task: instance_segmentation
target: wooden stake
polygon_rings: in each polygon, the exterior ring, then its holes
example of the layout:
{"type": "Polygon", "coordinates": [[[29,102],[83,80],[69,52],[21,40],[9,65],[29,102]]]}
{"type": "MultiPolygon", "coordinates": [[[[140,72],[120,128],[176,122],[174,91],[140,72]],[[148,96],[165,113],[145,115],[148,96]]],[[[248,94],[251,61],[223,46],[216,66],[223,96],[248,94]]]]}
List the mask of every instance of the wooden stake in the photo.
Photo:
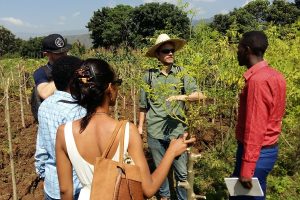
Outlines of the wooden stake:
{"type": "Polygon", "coordinates": [[[28,78],[26,77],[26,73],[24,73],[24,66],[22,67],[23,73],[23,78],[24,90],[26,102],[27,105],[29,105],[29,98],[27,94],[27,86],[28,78]]]}
{"type": "Polygon", "coordinates": [[[17,200],[16,180],[15,175],[14,161],[13,157],[12,142],[11,130],[10,117],[9,100],[9,88],[10,80],[8,77],[7,82],[7,84],[5,88],[5,95],[6,99],[5,104],[5,117],[7,125],[7,129],[9,145],[9,151],[11,170],[12,177],[13,195],[13,200],[17,200]]]}
{"type": "Polygon", "coordinates": [[[23,88],[22,78],[23,79],[22,73],[22,69],[20,68],[20,64],[18,67],[19,71],[19,93],[20,107],[21,119],[22,123],[22,127],[25,128],[24,110],[23,101],[23,92],[22,94],[23,88]]]}
{"type": "Polygon", "coordinates": [[[137,121],[136,106],[136,88],[134,83],[132,88],[131,86],[131,94],[133,102],[133,120],[135,125],[137,125],[137,121]]]}

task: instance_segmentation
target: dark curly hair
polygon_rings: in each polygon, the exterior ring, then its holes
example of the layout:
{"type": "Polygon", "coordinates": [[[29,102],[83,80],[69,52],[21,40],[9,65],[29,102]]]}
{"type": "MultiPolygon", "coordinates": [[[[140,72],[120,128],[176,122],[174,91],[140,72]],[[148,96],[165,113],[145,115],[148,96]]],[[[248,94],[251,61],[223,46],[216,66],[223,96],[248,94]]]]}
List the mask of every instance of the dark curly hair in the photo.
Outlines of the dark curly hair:
{"type": "Polygon", "coordinates": [[[75,72],[74,77],[71,83],[70,87],[70,91],[72,96],[78,104],[85,108],[86,108],[87,112],[86,116],[81,120],[80,129],[80,133],[85,129],[94,113],[96,112],[96,108],[103,103],[105,91],[111,82],[112,83],[116,78],[116,74],[111,66],[105,61],[101,59],[89,58],[83,62],[82,66],[75,72]]]}
{"type": "Polygon", "coordinates": [[[54,83],[57,90],[63,91],[67,90],[74,74],[76,70],[80,68],[83,62],[84,61],[79,58],[74,56],[66,56],[68,55],[61,57],[54,62],[52,66],[52,74],[54,83]]]}
{"type": "Polygon", "coordinates": [[[267,37],[264,32],[260,31],[251,31],[243,34],[243,36],[240,42],[241,45],[250,47],[250,48],[255,55],[260,57],[264,57],[263,56],[268,46],[268,41],[267,37]]]}

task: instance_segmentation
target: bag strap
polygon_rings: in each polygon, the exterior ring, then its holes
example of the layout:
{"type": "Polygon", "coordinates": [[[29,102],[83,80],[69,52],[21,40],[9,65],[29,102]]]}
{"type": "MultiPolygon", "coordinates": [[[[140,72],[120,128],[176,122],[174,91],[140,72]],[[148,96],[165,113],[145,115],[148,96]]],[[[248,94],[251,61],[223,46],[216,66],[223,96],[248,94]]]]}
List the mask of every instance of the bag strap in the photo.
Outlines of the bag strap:
{"type": "Polygon", "coordinates": [[[120,129],[124,122],[125,121],[119,121],[116,126],[113,132],[107,145],[101,157],[104,158],[106,158],[108,155],[109,151],[110,151],[113,144],[120,129]]]}
{"type": "Polygon", "coordinates": [[[119,142],[120,144],[120,148],[119,159],[119,163],[123,164],[124,160],[124,141],[126,128],[127,120],[124,120],[122,126],[121,133],[119,142]]]}
{"type": "Polygon", "coordinates": [[[124,174],[126,182],[127,187],[129,192],[130,198],[132,200],[134,200],[133,192],[130,187],[129,181],[127,177],[127,174],[124,167],[124,142],[125,134],[126,130],[127,120],[124,120],[124,122],[122,126],[120,138],[120,149],[119,160],[119,164],[121,168],[123,174],[124,174]]]}

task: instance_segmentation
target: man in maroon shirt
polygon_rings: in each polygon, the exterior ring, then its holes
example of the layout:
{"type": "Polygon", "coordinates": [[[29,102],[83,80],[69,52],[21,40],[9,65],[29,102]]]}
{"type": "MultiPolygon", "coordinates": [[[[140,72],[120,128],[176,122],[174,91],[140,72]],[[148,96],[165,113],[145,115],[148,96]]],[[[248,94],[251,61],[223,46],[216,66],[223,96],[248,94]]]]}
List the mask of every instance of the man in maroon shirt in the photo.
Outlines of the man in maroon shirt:
{"type": "MultiPolygon", "coordinates": [[[[238,147],[236,157],[236,164],[233,176],[238,177],[243,186],[250,189],[252,186],[251,177],[257,177],[265,194],[266,192],[266,181],[268,173],[272,170],[278,155],[278,140],[281,129],[283,115],[285,110],[286,88],[286,83],[282,74],[271,68],[263,58],[263,56],[268,46],[267,36],[262,31],[252,31],[244,34],[238,46],[238,53],[237,51],[238,61],[240,66],[245,66],[249,69],[244,73],[245,85],[240,96],[240,100],[238,117],[238,121],[236,129],[236,137],[238,141],[238,147]]],[[[232,197],[229,199],[257,199],[261,200],[265,199],[266,194],[264,197],[256,197],[242,196],[232,197]]]]}

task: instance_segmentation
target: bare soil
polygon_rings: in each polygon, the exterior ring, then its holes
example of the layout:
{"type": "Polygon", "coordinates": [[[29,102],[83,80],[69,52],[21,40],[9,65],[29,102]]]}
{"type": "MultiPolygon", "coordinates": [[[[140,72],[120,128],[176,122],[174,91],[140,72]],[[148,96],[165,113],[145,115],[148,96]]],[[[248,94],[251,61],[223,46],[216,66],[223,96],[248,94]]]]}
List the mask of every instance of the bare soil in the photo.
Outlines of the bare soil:
{"type": "MultiPolygon", "coordinates": [[[[36,140],[37,126],[32,117],[31,114],[29,105],[25,105],[25,128],[22,127],[20,109],[18,99],[10,99],[10,115],[12,139],[13,139],[12,143],[14,164],[17,188],[17,193],[18,199],[42,199],[43,197],[42,183],[39,181],[37,176],[35,172],[34,161],[34,157],[36,140]]],[[[11,168],[10,162],[8,138],[7,131],[7,124],[5,120],[5,116],[4,107],[2,103],[0,106],[1,119],[0,117],[0,152],[0,200],[5,200],[12,199],[12,195],[13,191],[12,187],[11,168]]]]}

